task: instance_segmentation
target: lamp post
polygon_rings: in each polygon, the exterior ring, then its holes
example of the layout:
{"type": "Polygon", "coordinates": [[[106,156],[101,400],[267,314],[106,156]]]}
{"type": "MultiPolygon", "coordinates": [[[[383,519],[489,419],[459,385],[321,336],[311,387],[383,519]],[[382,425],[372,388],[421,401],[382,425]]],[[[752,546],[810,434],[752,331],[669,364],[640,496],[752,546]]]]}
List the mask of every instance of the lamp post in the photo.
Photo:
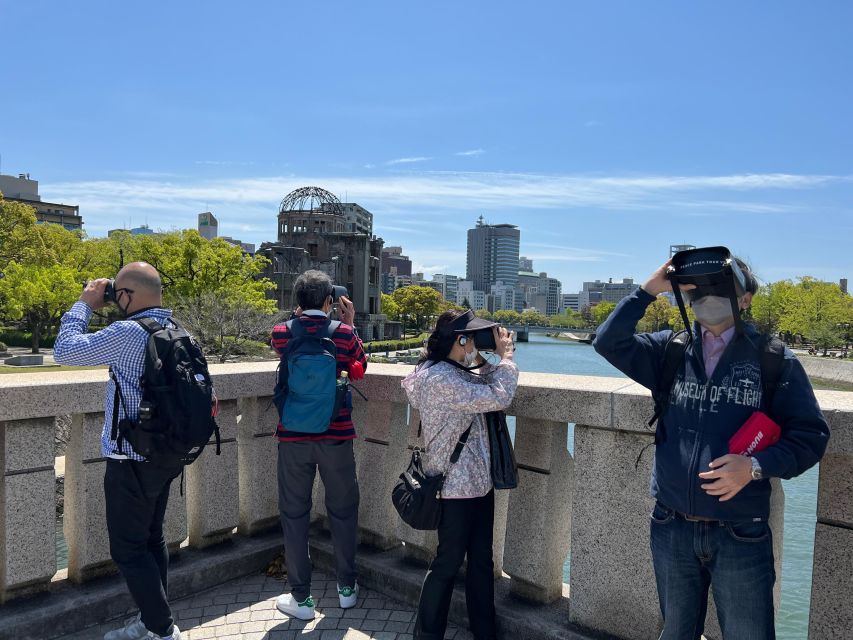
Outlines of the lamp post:
{"type": "Polygon", "coordinates": [[[338,267],[339,261],[341,256],[335,256],[331,257],[331,260],[334,264],[334,284],[339,284],[338,279],[338,267]]]}

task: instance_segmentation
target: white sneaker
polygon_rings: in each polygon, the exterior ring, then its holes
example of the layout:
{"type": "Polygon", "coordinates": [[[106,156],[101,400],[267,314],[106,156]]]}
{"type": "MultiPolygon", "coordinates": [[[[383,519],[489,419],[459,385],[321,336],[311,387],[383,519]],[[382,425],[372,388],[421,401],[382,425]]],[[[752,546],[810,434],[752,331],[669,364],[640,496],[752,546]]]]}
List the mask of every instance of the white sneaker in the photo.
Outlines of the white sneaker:
{"type": "Polygon", "coordinates": [[[354,587],[345,587],[341,588],[338,584],[338,591],[340,606],[343,609],[348,609],[356,606],[359,592],[359,587],[357,582],[354,587]]]}
{"type": "Polygon", "coordinates": [[[110,631],[104,635],[104,640],[141,640],[149,637],[149,633],[147,629],[141,621],[141,613],[126,620],[123,627],[110,631]]]}
{"type": "Polygon", "coordinates": [[[287,593],[282,595],[277,598],[276,605],[277,609],[283,613],[301,620],[313,620],[315,616],[315,607],[313,598],[309,595],[303,602],[297,602],[291,594],[287,593]]]}
{"type": "Polygon", "coordinates": [[[173,630],[172,634],[165,636],[161,636],[149,631],[147,636],[144,636],[144,638],[152,640],[182,640],[182,636],[180,631],[177,625],[173,625],[173,630]]]}

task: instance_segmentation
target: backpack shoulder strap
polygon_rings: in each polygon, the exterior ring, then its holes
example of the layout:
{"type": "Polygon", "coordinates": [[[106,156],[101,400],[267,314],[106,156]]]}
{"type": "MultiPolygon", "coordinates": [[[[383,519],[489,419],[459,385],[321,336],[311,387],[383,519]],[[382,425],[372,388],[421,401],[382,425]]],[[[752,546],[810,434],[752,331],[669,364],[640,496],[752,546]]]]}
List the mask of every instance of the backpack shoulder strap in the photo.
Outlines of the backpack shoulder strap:
{"type": "Polygon", "coordinates": [[[165,328],[161,323],[154,319],[149,317],[144,317],[133,320],[138,324],[144,328],[149,334],[153,334],[165,328]]]}
{"type": "Polygon", "coordinates": [[[333,340],[334,333],[339,329],[342,324],[342,321],[330,321],[326,327],[327,337],[333,340]]]}
{"type": "Polygon", "coordinates": [[[670,393],[678,371],[683,363],[686,349],[691,340],[691,336],[685,329],[673,334],[667,342],[664,349],[663,364],[657,390],[653,394],[655,401],[655,412],[648,424],[652,427],[663,412],[669,399],[670,393]]]}
{"type": "Polygon", "coordinates": [[[760,360],[763,392],[767,409],[771,410],[774,397],[779,381],[784,364],[785,345],[783,341],[778,338],[766,335],[763,339],[760,360]]]}

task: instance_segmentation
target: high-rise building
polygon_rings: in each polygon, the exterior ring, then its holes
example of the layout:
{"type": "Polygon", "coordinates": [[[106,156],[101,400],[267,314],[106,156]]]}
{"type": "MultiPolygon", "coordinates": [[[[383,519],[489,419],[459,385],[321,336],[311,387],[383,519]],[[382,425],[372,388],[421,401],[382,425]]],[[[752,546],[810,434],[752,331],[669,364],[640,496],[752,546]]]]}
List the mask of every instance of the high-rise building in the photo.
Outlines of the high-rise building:
{"type": "Polygon", "coordinates": [[[457,294],[458,304],[463,305],[467,302],[471,309],[478,310],[486,308],[486,295],[484,291],[475,289],[473,282],[466,280],[460,280],[458,283],[458,292],[457,294]]]}
{"type": "Polygon", "coordinates": [[[519,260],[519,272],[533,272],[533,260],[523,256],[519,260]]]}
{"type": "Polygon", "coordinates": [[[848,292],[848,279],[846,278],[841,278],[839,282],[840,288],[842,292],[845,296],[848,292]]]}
{"type": "Polygon", "coordinates": [[[438,290],[447,301],[453,303],[457,303],[458,289],[458,284],[459,280],[458,276],[447,274],[433,274],[433,282],[437,283],[439,286],[438,290]]]}
{"type": "Polygon", "coordinates": [[[412,263],[409,257],[402,254],[403,249],[399,246],[389,246],[383,248],[381,259],[381,270],[383,274],[391,273],[394,268],[396,275],[400,275],[411,276],[412,272],[412,263]]]}
{"type": "Polygon", "coordinates": [[[29,174],[20,174],[16,177],[9,175],[0,175],[0,190],[3,194],[4,199],[19,202],[35,208],[37,220],[42,223],[48,223],[59,224],[68,230],[75,231],[82,230],[83,220],[79,213],[79,206],[48,202],[42,200],[39,194],[39,184],[37,180],[32,180],[29,174]]]}
{"type": "Polygon", "coordinates": [[[499,281],[492,285],[490,291],[487,302],[488,311],[493,312],[501,310],[516,310],[516,298],[519,293],[514,286],[499,281]]]}
{"type": "Polygon", "coordinates": [[[561,311],[569,310],[578,311],[580,310],[579,300],[579,296],[578,292],[573,294],[562,294],[562,307],[561,311]]]}
{"type": "Polygon", "coordinates": [[[583,289],[579,294],[579,306],[581,309],[594,306],[600,302],[607,302],[618,303],[626,296],[631,294],[641,286],[634,283],[632,278],[625,278],[620,282],[614,283],[612,277],[606,283],[599,280],[592,282],[583,282],[583,289]]]}
{"type": "Polygon", "coordinates": [[[218,222],[211,212],[198,213],[198,233],[203,237],[209,240],[215,239],[218,235],[218,222]]]}
{"type": "Polygon", "coordinates": [[[475,290],[489,291],[492,285],[499,281],[505,284],[514,286],[518,279],[520,232],[517,226],[509,224],[487,225],[481,215],[475,228],[468,230],[466,279],[474,283],[475,290]]]}

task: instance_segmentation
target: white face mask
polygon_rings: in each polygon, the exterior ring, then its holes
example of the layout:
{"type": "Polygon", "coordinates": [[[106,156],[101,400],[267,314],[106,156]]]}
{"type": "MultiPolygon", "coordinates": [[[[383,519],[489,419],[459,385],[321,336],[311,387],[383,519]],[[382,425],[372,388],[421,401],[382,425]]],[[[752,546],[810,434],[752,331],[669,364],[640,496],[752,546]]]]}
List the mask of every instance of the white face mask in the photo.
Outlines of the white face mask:
{"type": "Polygon", "coordinates": [[[728,298],[717,296],[705,296],[695,301],[691,305],[696,318],[701,325],[710,326],[718,325],[733,318],[731,303],[728,298]]]}
{"type": "Polygon", "coordinates": [[[475,364],[479,354],[478,350],[476,347],[470,352],[466,352],[464,357],[463,366],[467,368],[471,367],[475,364]]]}

